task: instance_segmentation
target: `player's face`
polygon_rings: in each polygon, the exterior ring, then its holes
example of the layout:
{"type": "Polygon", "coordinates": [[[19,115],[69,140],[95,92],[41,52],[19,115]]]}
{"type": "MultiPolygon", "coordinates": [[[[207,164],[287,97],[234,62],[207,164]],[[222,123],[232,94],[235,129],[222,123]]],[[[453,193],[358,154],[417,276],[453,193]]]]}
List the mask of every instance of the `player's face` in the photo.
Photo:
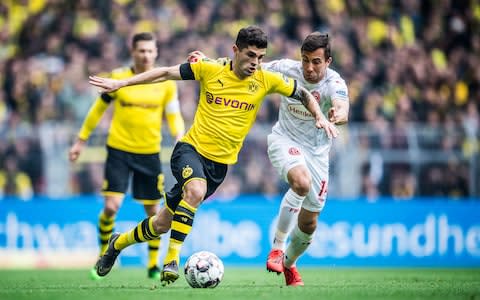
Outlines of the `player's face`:
{"type": "Polygon", "coordinates": [[[324,52],[324,48],[319,48],[312,52],[305,52],[307,51],[302,52],[302,63],[303,75],[306,81],[310,83],[317,83],[323,79],[325,75],[326,71],[332,60],[331,57],[325,60],[324,52]]]}
{"type": "Polygon", "coordinates": [[[134,63],[135,68],[140,71],[144,71],[153,68],[157,55],[157,49],[155,41],[138,41],[135,47],[132,51],[132,56],[134,63]]]}
{"type": "Polygon", "coordinates": [[[266,53],[266,48],[258,48],[255,46],[249,46],[240,50],[235,44],[233,47],[234,51],[234,55],[233,68],[235,73],[238,77],[242,79],[246,77],[251,76],[259,67],[266,53]]]}

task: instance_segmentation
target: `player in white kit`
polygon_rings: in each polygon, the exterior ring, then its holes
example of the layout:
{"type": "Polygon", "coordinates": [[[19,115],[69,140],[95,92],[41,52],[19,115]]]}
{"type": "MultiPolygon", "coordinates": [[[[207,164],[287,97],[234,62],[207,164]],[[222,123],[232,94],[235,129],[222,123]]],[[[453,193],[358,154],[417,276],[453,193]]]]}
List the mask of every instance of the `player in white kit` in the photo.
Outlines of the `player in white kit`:
{"type": "MultiPolygon", "coordinates": [[[[326,200],[329,174],[329,151],[332,143],[323,130],[317,129],[314,125],[314,119],[308,111],[294,100],[287,97],[282,97],[279,114],[279,119],[268,138],[268,154],[272,164],[283,178],[288,182],[290,187],[284,196],[281,203],[273,245],[268,257],[266,266],[269,271],[285,274],[286,285],[291,286],[305,285],[296,267],[296,262],[299,256],[305,252],[312,240],[317,224],[317,220],[326,200]],[[286,248],[287,237],[289,237],[289,243],[286,248]]],[[[348,89],[345,82],[336,71],[328,68],[332,60],[328,35],[315,32],[307,36],[302,44],[301,51],[302,61],[284,59],[262,64],[262,68],[278,72],[295,79],[304,86],[316,97],[322,111],[332,123],[343,124],[347,122],[349,107],[348,89]]]]}
{"type": "MultiPolygon", "coordinates": [[[[283,178],[288,182],[290,187],[284,196],[280,206],[274,241],[267,260],[267,270],[279,273],[284,273],[287,286],[296,286],[305,285],[296,267],[296,262],[299,256],[305,252],[313,237],[317,224],[317,220],[326,200],[328,183],[329,157],[329,152],[332,142],[323,130],[316,128],[314,118],[297,100],[282,96],[278,121],[274,126],[271,133],[268,137],[268,154],[272,164],[283,178]],[[290,240],[287,248],[286,243],[288,236],[290,240]]],[[[302,61],[283,59],[261,64],[263,69],[279,72],[296,80],[313,94],[317,100],[323,113],[328,116],[330,122],[339,125],[348,122],[349,103],[348,90],[345,82],[336,71],[329,68],[332,59],[328,34],[314,32],[307,36],[303,42],[301,49],[302,61]]],[[[188,61],[195,61],[206,57],[201,51],[192,51],[188,57],[188,61]]],[[[228,58],[221,58],[216,61],[223,64],[228,63],[228,58]]]]}

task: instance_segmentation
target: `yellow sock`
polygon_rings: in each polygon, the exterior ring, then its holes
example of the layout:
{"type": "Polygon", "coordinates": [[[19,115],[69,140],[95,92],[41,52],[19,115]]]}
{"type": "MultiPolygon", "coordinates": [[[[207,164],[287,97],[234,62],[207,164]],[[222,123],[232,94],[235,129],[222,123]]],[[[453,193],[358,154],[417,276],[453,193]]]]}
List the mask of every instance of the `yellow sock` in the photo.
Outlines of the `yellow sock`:
{"type": "Polygon", "coordinates": [[[127,247],[133,244],[159,239],[160,235],[155,232],[153,228],[153,221],[156,216],[151,216],[153,217],[146,218],[135,227],[129,231],[121,234],[115,242],[114,247],[118,250],[122,250],[127,247]]]}
{"type": "Polygon", "coordinates": [[[148,241],[148,268],[151,268],[157,265],[158,259],[158,255],[160,244],[161,239],[156,239],[154,240],[148,241]]]}
{"type": "Polygon", "coordinates": [[[108,241],[112,234],[114,228],[115,222],[115,217],[109,217],[105,214],[103,210],[102,210],[99,216],[98,227],[98,235],[100,247],[100,256],[104,254],[108,246],[108,241]]]}
{"type": "Polygon", "coordinates": [[[164,260],[164,265],[169,263],[174,260],[177,261],[177,266],[179,263],[179,256],[181,248],[183,244],[184,243],[179,243],[179,242],[172,239],[169,240],[169,245],[167,253],[164,260]]]}
{"type": "Polygon", "coordinates": [[[185,201],[181,200],[176,209],[173,217],[168,250],[163,264],[167,264],[175,259],[179,264],[179,258],[180,252],[186,237],[190,232],[192,228],[194,216],[197,209],[189,204],[185,201]]]}

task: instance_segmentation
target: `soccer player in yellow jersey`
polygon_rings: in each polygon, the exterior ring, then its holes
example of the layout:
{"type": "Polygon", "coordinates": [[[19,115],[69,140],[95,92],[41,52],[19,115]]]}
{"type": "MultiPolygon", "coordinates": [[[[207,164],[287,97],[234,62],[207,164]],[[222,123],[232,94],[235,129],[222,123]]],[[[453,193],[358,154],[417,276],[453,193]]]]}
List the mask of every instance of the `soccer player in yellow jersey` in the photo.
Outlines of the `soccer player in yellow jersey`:
{"type": "Polygon", "coordinates": [[[166,205],[154,216],[146,219],[131,230],[122,234],[113,233],[106,252],[97,262],[97,275],[104,276],[110,271],[120,251],[129,245],[154,239],[171,228],[169,246],[160,279],[165,286],[178,278],[179,254],[186,236],[190,233],[196,211],[204,199],[208,198],[224,180],[228,165],[236,163],[238,154],[245,138],[255,120],[258,111],[265,96],[271,93],[277,93],[297,99],[314,115],[316,127],[324,129],[329,137],[334,137],[339,133],[334,125],[328,121],[321,111],[314,97],[294,80],[277,73],[263,70],[259,67],[265,55],[267,46],[267,37],[259,27],[249,26],[240,30],[233,48],[234,55],[231,63],[220,64],[206,60],[169,67],[160,67],[124,80],[120,80],[91,76],[89,82],[93,85],[100,87],[105,92],[111,92],[126,86],[166,80],[200,80],[200,99],[192,127],[175,147],[171,160],[172,172],[178,183],[166,194],[166,205]]]}
{"type": "MultiPolygon", "coordinates": [[[[96,101],[90,110],[78,134],[78,138],[69,151],[69,157],[71,161],[77,160],[89,137],[110,104],[115,106],[107,140],[107,157],[105,167],[105,177],[102,193],[104,197],[104,207],[99,216],[98,230],[100,245],[100,257],[105,252],[114,227],[115,217],[121,205],[128,187],[130,177],[132,177],[132,187],[133,197],[144,205],[145,212],[149,216],[153,216],[157,212],[159,201],[164,197],[163,184],[163,175],[159,155],[162,136],[161,132],[162,118],[164,113],[168,122],[171,135],[178,140],[184,133],[184,122],[180,112],[175,81],[167,81],[159,83],[133,86],[115,92],[102,94],[96,101]]],[[[125,79],[154,68],[155,60],[157,56],[157,47],[155,37],[150,33],[139,33],[133,36],[131,54],[133,61],[133,66],[114,70],[111,74],[111,78],[120,79],[125,79]]],[[[160,239],[156,238],[149,241],[148,277],[153,278],[160,278],[160,271],[157,265],[160,239]]],[[[92,278],[98,278],[96,271],[92,269],[92,278]]]]}

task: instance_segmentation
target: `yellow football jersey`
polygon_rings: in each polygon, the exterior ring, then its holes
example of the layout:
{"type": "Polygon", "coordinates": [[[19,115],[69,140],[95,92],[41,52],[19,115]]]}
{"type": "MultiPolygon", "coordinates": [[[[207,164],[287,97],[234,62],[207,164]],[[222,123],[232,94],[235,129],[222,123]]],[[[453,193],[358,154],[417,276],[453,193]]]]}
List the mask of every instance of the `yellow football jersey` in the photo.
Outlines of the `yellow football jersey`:
{"type": "MultiPolygon", "coordinates": [[[[164,113],[176,115],[177,122],[169,123],[170,131],[174,137],[178,131],[183,131],[184,123],[180,113],[178,102],[176,82],[172,81],[166,81],[158,83],[141,85],[128,86],[109,94],[104,94],[99,97],[87,116],[79,133],[79,137],[86,140],[96,126],[107,106],[113,101],[114,110],[107,140],[107,145],[117,149],[133,153],[142,154],[150,154],[159,152],[162,138],[161,133],[162,117],[164,113]]],[[[121,68],[113,71],[110,78],[121,79],[130,77],[134,75],[132,68],[121,68]]]]}
{"type": "Polygon", "coordinates": [[[213,161],[226,164],[231,164],[235,163],[244,140],[255,120],[258,111],[266,95],[273,93],[279,93],[286,96],[291,96],[295,90],[296,81],[277,73],[258,69],[253,75],[241,80],[234,73],[230,64],[223,65],[207,60],[202,60],[190,65],[196,80],[200,81],[200,97],[198,106],[192,126],[183,138],[182,141],[192,144],[201,155],[213,161]]]}

